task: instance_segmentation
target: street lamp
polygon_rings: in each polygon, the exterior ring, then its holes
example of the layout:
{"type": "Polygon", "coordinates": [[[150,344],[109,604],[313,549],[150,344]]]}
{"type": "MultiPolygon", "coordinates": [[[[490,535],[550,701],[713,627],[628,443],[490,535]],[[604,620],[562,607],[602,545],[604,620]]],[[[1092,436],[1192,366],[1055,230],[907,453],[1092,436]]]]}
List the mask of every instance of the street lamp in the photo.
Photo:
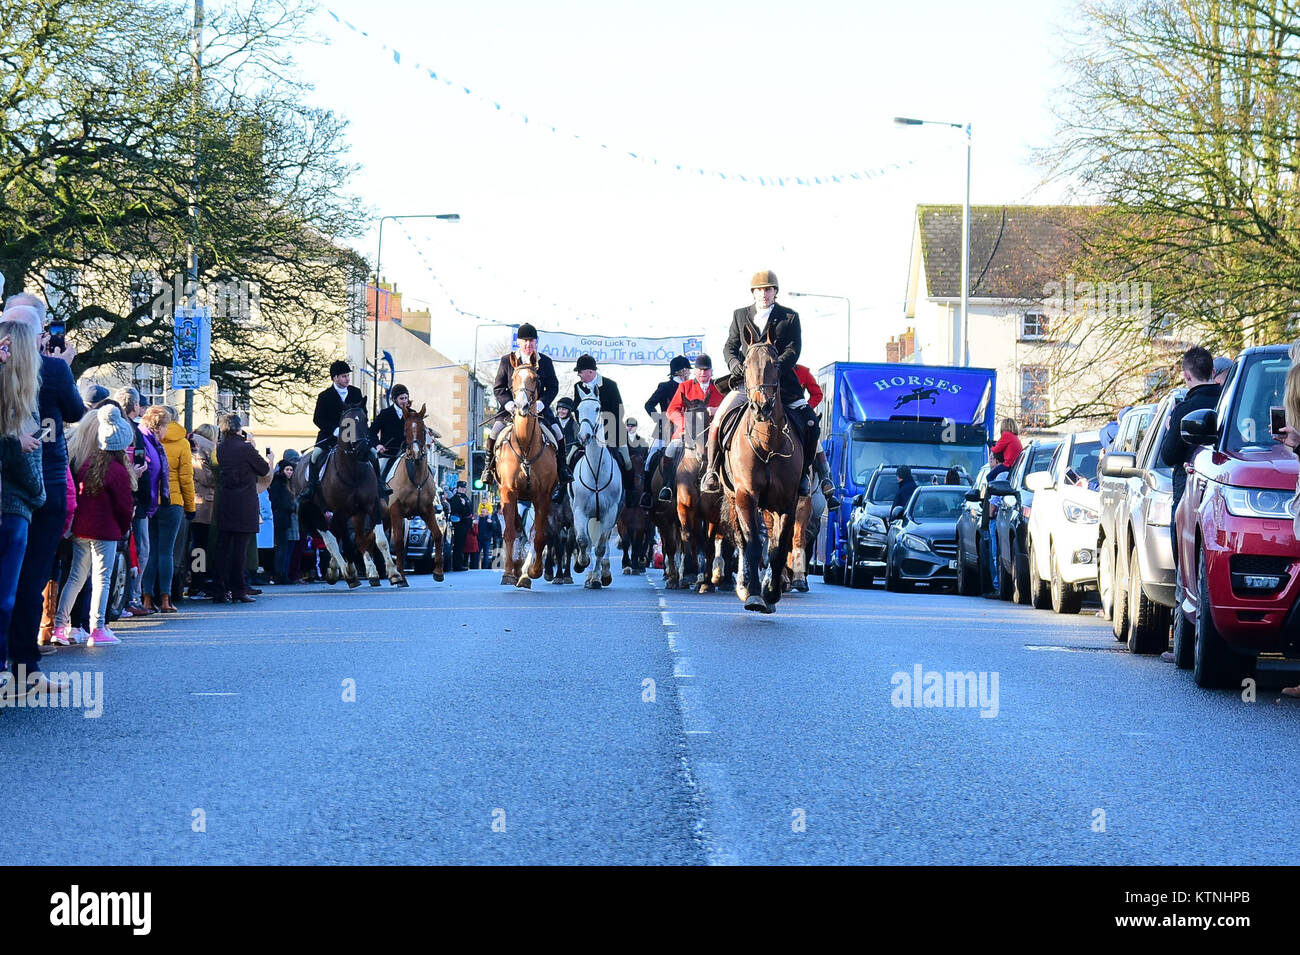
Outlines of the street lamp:
{"type": "Polygon", "coordinates": [[[851,303],[849,297],[818,293],[811,293],[791,291],[786,293],[791,296],[800,297],[813,297],[843,300],[846,304],[846,360],[851,360],[851,303]]]}
{"type": "Polygon", "coordinates": [[[967,345],[969,295],[970,215],[971,152],[971,124],[924,120],[904,117],[894,117],[895,124],[903,126],[935,125],[958,129],[964,131],[966,142],[966,187],[963,211],[961,272],[961,315],[957,334],[956,364],[963,367],[969,364],[967,345]]]}
{"type": "Polygon", "coordinates": [[[385,215],[379,221],[379,232],[375,274],[376,301],[373,358],[372,414],[378,412],[379,352],[379,302],[381,273],[380,268],[382,249],[383,224],[385,220],[418,219],[438,219],[451,222],[460,222],[459,213],[444,214],[385,215]]]}

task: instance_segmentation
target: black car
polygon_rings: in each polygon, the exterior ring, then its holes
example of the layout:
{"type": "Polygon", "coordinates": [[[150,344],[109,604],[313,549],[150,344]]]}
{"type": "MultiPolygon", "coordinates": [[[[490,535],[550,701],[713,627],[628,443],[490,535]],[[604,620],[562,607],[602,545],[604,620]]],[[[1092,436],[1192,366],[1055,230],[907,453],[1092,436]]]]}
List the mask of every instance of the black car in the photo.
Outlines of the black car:
{"type": "Polygon", "coordinates": [[[996,517],[1002,507],[1015,504],[1017,496],[1005,472],[992,482],[987,481],[990,467],[986,466],[978,474],[974,485],[966,494],[964,507],[956,526],[958,561],[956,590],[961,595],[976,595],[995,590],[1002,599],[1010,599],[1012,583],[1009,574],[995,573],[990,561],[989,536],[995,527],[996,517]]]}
{"type": "Polygon", "coordinates": [[[1027,531],[1034,493],[1023,484],[1027,475],[1034,472],[1048,470],[1053,454],[1062,441],[1054,439],[1036,439],[1025,447],[1012,469],[1008,481],[1018,500],[1014,503],[1005,503],[999,508],[995,522],[996,544],[1000,578],[1005,575],[1011,590],[1000,590],[1005,598],[1023,604],[1030,604],[1029,561],[1027,547],[1027,531]]]}
{"type": "Polygon", "coordinates": [[[897,507],[891,512],[885,578],[886,589],[892,591],[909,589],[917,582],[948,586],[955,583],[957,570],[956,522],[966,503],[966,495],[970,488],[964,485],[924,485],[917,488],[906,507],[897,507]]]}

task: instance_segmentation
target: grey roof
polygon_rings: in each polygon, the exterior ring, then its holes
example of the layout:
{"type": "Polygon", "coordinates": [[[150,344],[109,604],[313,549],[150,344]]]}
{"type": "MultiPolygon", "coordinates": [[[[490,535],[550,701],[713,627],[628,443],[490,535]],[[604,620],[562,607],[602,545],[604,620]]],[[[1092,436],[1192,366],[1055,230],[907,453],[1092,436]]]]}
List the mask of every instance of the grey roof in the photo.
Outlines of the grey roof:
{"type": "MultiPolygon", "coordinates": [[[[1062,281],[1101,207],[1087,206],[971,206],[970,297],[975,298],[996,298],[1036,301],[1045,297],[1044,285],[1050,281],[1062,281]]],[[[932,298],[960,298],[962,211],[961,205],[918,205],[917,218],[928,296],[932,298]]]]}

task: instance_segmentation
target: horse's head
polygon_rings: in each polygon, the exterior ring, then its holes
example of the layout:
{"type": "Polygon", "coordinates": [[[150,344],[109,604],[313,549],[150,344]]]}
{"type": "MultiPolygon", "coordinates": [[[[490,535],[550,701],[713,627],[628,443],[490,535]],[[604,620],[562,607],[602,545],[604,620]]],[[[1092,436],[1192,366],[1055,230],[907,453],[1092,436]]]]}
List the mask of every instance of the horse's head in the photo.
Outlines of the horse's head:
{"type": "Polygon", "coordinates": [[[707,400],[691,399],[684,402],[683,411],[683,431],[684,439],[689,446],[696,446],[703,443],[706,438],[710,423],[707,400]]]}
{"type": "Polygon", "coordinates": [[[768,333],[760,340],[746,330],[746,352],[744,366],[744,381],[747,399],[761,422],[771,420],[780,407],[779,400],[779,363],[776,349],[770,340],[770,327],[768,333]]]}
{"type": "Polygon", "coordinates": [[[540,390],[539,361],[535,353],[524,358],[520,357],[511,376],[511,390],[516,407],[514,412],[516,416],[527,416],[536,414],[535,408],[540,390]]]}
{"type": "Polygon", "coordinates": [[[338,441],[338,446],[342,452],[351,455],[365,454],[369,447],[369,431],[366,413],[363,404],[352,404],[345,407],[341,417],[338,441]]]}
{"type": "Polygon", "coordinates": [[[580,397],[577,406],[578,427],[579,439],[584,445],[595,439],[604,444],[606,431],[600,404],[599,398],[594,395],[580,397]]]}
{"type": "Polygon", "coordinates": [[[416,461],[425,454],[428,434],[424,421],[426,410],[426,405],[422,405],[418,412],[409,408],[404,417],[404,437],[406,456],[416,461]]]}

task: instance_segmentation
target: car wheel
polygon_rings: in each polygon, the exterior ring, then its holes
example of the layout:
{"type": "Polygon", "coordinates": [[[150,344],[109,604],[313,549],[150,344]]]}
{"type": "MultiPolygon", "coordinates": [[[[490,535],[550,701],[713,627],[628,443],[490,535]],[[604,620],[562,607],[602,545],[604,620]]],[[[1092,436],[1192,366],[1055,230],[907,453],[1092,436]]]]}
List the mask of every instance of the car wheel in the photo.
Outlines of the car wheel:
{"type": "Polygon", "coordinates": [[[1035,550],[1031,540],[1028,545],[1028,574],[1030,593],[1030,603],[1036,609],[1048,609],[1051,605],[1050,585],[1043,578],[1038,568],[1035,550]]]}
{"type": "Polygon", "coordinates": [[[1214,624],[1210,610],[1210,600],[1206,561],[1203,548],[1198,553],[1197,582],[1198,593],[1194,648],[1193,675],[1196,685],[1203,688],[1232,688],[1238,685],[1244,668],[1240,656],[1228,646],[1214,624]]]}
{"type": "Polygon", "coordinates": [[[1001,553],[994,559],[998,570],[998,596],[1000,600],[1007,601],[1013,600],[1015,585],[1011,570],[1004,566],[1001,553]]]}
{"type": "Polygon", "coordinates": [[[834,585],[841,583],[841,573],[838,567],[832,564],[826,566],[823,575],[823,579],[825,583],[834,585]]]}
{"type": "Polygon", "coordinates": [[[1128,649],[1135,654],[1155,654],[1164,652],[1168,645],[1170,617],[1168,608],[1153,602],[1143,594],[1140,564],[1137,553],[1133,550],[1129,557],[1130,574],[1128,586],[1128,614],[1129,620],[1128,649]]]}
{"type": "Polygon", "coordinates": [[[1101,608],[1104,618],[1113,619],[1114,597],[1115,558],[1112,543],[1108,540],[1102,540],[1099,545],[1098,574],[1098,594],[1101,604],[1101,608]]]}
{"type": "Polygon", "coordinates": [[[129,592],[129,558],[127,552],[119,545],[114,557],[113,569],[110,579],[110,588],[109,597],[105,610],[105,617],[107,622],[117,621],[125,611],[129,592]]]}
{"type": "Polygon", "coordinates": [[[1031,603],[1031,593],[1028,558],[1018,554],[1014,556],[1013,589],[1013,599],[1017,604],[1027,605],[1031,603]]]}
{"type": "Polygon", "coordinates": [[[1176,601],[1172,613],[1173,617],[1172,626],[1172,650],[1176,667],[1185,670],[1191,669],[1194,661],[1194,632],[1182,609],[1182,601],[1181,590],[1176,587],[1176,601]]]}
{"type": "Polygon", "coordinates": [[[1128,588],[1127,584],[1128,576],[1125,568],[1118,565],[1118,556],[1112,563],[1112,574],[1111,591],[1112,609],[1111,618],[1113,635],[1117,641],[1124,642],[1129,639],[1130,622],[1128,588]]]}
{"type": "Polygon", "coordinates": [[[1082,593],[1063,580],[1060,573],[1058,560],[1053,546],[1049,552],[1049,556],[1051,579],[1050,589],[1051,593],[1051,606],[1054,612],[1060,614],[1074,614],[1079,612],[1082,602],[1082,593]]]}
{"type": "Polygon", "coordinates": [[[887,554],[885,576],[885,589],[890,592],[900,592],[902,589],[901,584],[895,573],[892,558],[891,560],[887,554]]]}
{"type": "Polygon", "coordinates": [[[975,588],[972,582],[972,574],[969,572],[961,555],[960,546],[958,549],[957,561],[958,565],[954,588],[956,595],[968,596],[975,595],[975,588]]]}

